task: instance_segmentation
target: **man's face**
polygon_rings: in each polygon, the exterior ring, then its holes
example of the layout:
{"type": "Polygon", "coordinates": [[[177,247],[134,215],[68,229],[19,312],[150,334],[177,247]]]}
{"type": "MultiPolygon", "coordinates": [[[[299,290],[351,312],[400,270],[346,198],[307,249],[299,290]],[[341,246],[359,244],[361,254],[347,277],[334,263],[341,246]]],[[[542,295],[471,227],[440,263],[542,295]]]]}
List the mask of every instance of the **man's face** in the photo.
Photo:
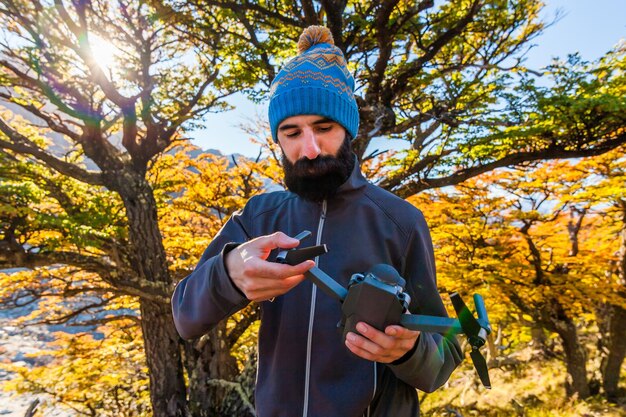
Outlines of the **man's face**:
{"type": "Polygon", "coordinates": [[[336,122],[320,116],[312,115],[301,115],[285,119],[278,127],[278,140],[283,152],[282,160],[285,177],[285,184],[289,190],[309,200],[318,201],[331,197],[337,189],[349,176],[355,162],[350,147],[350,140],[344,128],[336,122]]]}

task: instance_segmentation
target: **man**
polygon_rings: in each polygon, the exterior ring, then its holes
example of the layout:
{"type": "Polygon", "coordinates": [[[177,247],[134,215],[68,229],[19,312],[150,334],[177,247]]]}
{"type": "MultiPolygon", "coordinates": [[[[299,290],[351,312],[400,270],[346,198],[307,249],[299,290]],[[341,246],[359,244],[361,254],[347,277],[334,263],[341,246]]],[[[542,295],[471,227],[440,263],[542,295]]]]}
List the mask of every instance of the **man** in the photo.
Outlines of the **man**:
{"type": "Polygon", "coordinates": [[[445,316],[446,312],[436,287],[434,257],[429,231],[421,213],[407,202],[367,182],[361,173],[349,143],[358,133],[359,116],[354,94],[354,82],[341,51],[334,44],[329,29],[313,25],[304,31],[298,44],[300,53],[285,65],[273,81],[270,94],[269,117],[273,138],[280,144],[287,191],[268,193],[251,198],[242,211],[232,216],[207,249],[194,272],[177,285],[172,301],[175,323],[183,338],[199,337],[220,321],[254,301],[260,302],[262,313],[258,347],[259,361],[255,397],[259,417],[286,416],[345,417],[366,415],[403,417],[420,415],[416,388],[430,392],[443,384],[461,360],[462,354],[457,342],[437,334],[414,332],[396,325],[380,331],[365,323],[357,324],[357,333],[348,333],[345,344],[336,326],[341,316],[340,304],[319,290],[302,275],[316,263],[309,260],[295,266],[275,263],[276,249],[297,247],[300,241],[290,237],[304,230],[313,231],[312,241],[328,244],[329,252],[316,260],[319,267],[345,287],[352,274],[367,272],[374,264],[385,263],[394,266],[405,279],[412,301],[409,309],[415,313],[445,316]]]}

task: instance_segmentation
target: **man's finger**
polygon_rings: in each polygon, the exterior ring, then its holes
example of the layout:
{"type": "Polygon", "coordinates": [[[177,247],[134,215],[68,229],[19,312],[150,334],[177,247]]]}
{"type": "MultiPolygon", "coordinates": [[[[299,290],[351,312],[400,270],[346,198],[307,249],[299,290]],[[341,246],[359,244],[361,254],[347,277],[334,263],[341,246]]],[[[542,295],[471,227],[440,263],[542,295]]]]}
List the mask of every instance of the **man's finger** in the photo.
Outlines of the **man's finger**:
{"type": "Polygon", "coordinates": [[[304,275],[295,275],[297,276],[288,277],[281,281],[280,288],[277,289],[276,280],[264,279],[260,279],[255,281],[256,288],[251,290],[248,298],[253,301],[263,301],[270,300],[278,296],[282,295],[305,279],[304,275]]]}
{"type": "Polygon", "coordinates": [[[285,264],[273,263],[274,262],[261,261],[254,265],[254,272],[256,276],[265,278],[276,279],[282,279],[293,276],[303,274],[314,266],[315,266],[315,262],[311,260],[307,260],[294,266],[285,264]]]}
{"type": "Polygon", "coordinates": [[[369,354],[374,356],[378,356],[382,354],[384,350],[381,346],[377,344],[365,337],[351,332],[346,335],[346,342],[351,346],[356,348],[361,351],[367,352],[369,354]]]}
{"type": "Polygon", "coordinates": [[[362,335],[376,344],[384,348],[388,349],[393,347],[394,343],[394,338],[363,322],[359,322],[356,327],[357,331],[362,335]]]}
{"type": "Polygon", "coordinates": [[[279,280],[272,278],[258,278],[252,281],[252,288],[249,288],[256,292],[265,292],[270,291],[274,292],[273,296],[280,295],[284,293],[288,290],[295,286],[305,279],[305,276],[301,274],[287,277],[279,280]]]}
{"type": "Polygon", "coordinates": [[[386,327],[385,334],[401,339],[411,339],[416,337],[419,335],[419,331],[410,330],[401,326],[395,325],[391,325],[386,327]]]}
{"type": "Polygon", "coordinates": [[[285,234],[281,232],[276,232],[270,235],[261,236],[252,240],[262,248],[272,250],[270,249],[283,248],[288,249],[297,247],[299,245],[300,241],[285,234]]]}
{"type": "Polygon", "coordinates": [[[346,339],[345,344],[348,349],[354,354],[364,359],[372,361],[376,361],[376,356],[367,351],[363,349],[346,339]]]}

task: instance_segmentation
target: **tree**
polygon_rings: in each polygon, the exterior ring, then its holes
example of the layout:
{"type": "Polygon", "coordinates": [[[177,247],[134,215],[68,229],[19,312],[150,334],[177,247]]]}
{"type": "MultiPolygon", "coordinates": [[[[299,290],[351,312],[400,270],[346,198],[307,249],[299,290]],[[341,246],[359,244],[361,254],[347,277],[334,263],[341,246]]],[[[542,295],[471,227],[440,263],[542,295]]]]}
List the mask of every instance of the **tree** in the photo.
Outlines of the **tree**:
{"type": "MultiPolygon", "coordinates": [[[[61,188],[50,177],[45,181],[26,170],[43,171],[39,165],[4,161],[1,168],[4,173],[0,195],[0,222],[6,226],[2,236],[13,236],[17,245],[28,246],[40,251],[55,251],[57,264],[31,265],[21,272],[0,274],[0,298],[3,308],[37,306],[32,313],[20,321],[30,324],[66,325],[72,333],[86,328],[87,334],[69,337],[60,335],[49,351],[41,352],[34,369],[9,367],[20,376],[12,385],[20,390],[47,394],[78,411],[89,414],[99,409],[105,415],[148,415],[149,405],[145,351],[141,343],[141,319],[137,297],[109,277],[133,272],[122,265],[109,265],[110,258],[117,255],[102,243],[117,236],[117,252],[128,251],[127,232],[122,203],[113,193],[88,187],[77,181],[65,178],[61,188]],[[75,252],[90,255],[93,263],[102,263],[104,272],[93,272],[75,265],[63,266],[62,254],[75,252]],[[64,199],[57,192],[64,189],[64,199]],[[102,336],[94,340],[93,332],[102,336]]],[[[200,152],[191,146],[167,153],[154,164],[147,177],[155,191],[159,220],[171,275],[177,279],[192,271],[204,249],[229,215],[263,185],[251,177],[251,163],[241,161],[229,170],[225,158],[200,152]]],[[[219,336],[207,337],[187,346],[183,357],[187,372],[190,396],[189,407],[202,405],[192,397],[204,388],[217,397],[205,411],[226,415],[243,415],[252,408],[249,387],[253,387],[255,367],[246,349],[254,335],[257,310],[253,307],[240,313],[224,325],[219,336]],[[214,371],[220,365],[223,372],[214,371]]],[[[57,181],[64,177],[43,170],[57,181]]],[[[6,260],[3,265],[15,265],[16,261],[6,260]]]]}
{"type": "MultiPolygon", "coordinates": [[[[5,155],[21,155],[23,163],[36,163],[97,193],[106,190],[114,194],[123,207],[125,236],[120,240],[108,237],[75,245],[70,252],[28,240],[25,233],[18,239],[9,234],[4,234],[3,256],[6,266],[19,267],[48,266],[60,263],[97,271],[113,288],[138,297],[142,331],[150,380],[151,403],[155,416],[187,415],[188,406],[179,337],[174,327],[168,302],[174,280],[170,272],[159,226],[154,189],[146,176],[155,159],[173,144],[181,141],[185,132],[194,127],[194,121],[208,111],[224,108],[219,100],[232,91],[220,84],[219,38],[205,37],[202,44],[171,30],[167,21],[163,20],[144,2],[79,1],[68,4],[60,0],[51,5],[46,2],[4,1],[0,11],[4,39],[0,45],[1,100],[29,114],[34,123],[62,137],[68,143],[61,155],[37,142],[23,125],[5,117],[0,118],[0,147],[5,155]],[[118,66],[104,68],[99,62],[107,42],[119,57],[118,66]],[[87,157],[92,165],[89,169],[76,159],[76,155],[87,157]],[[91,256],[95,242],[98,250],[107,253],[102,257],[91,256]]],[[[65,212],[78,214],[86,224],[90,218],[74,200],[61,192],[57,194],[65,212]]],[[[204,383],[191,391],[204,390],[194,397],[212,399],[204,383]]],[[[211,352],[205,354],[218,356],[229,353],[211,352]]]]}
{"type": "MultiPolygon", "coordinates": [[[[200,152],[197,148],[186,146],[176,153],[164,155],[151,172],[150,178],[156,184],[155,189],[159,206],[159,218],[170,269],[173,277],[180,279],[192,272],[213,237],[236,210],[241,209],[249,198],[263,190],[264,184],[255,174],[261,170],[257,162],[233,159],[229,161],[222,157],[200,152]]],[[[255,353],[249,348],[256,345],[254,338],[259,317],[258,305],[253,304],[221,323],[207,335],[184,345],[184,356],[189,388],[189,409],[192,416],[215,415],[253,415],[253,390],[256,373],[255,353]]]]}
{"type": "Polygon", "coordinates": [[[148,377],[139,325],[123,319],[114,326],[104,325],[97,328],[96,337],[92,333],[70,334],[60,332],[49,350],[39,353],[47,356],[49,362],[42,366],[37,366],[30,370],[27,366],[3,365],[4,369],[20,375],[8,383],[8,387],[20,392],[41,393],[51,396],[53,400],[73,409],[77,414],[105,416],[144,417],[149,415],[151,410],[148,377]]]}
{"type": "Polygon", "coordinates": [[[598,303],[598,320],[603,332],[600,351],[604,353],[602,369],[602,384],[607,398],[614,400],[618,397],[620,372],[626,355],[626,341],[623,336],[626,332],[626,196],[623,185],[626,179],[624,149],[622,148],[598,157],[581,161],[577,168],[584,180],[583,185],[573,196],[575,202],[588,202],[594,212],[603,219],[607,233],[603,234],[606,240],[605,245],[612,249],[605,258],[596,258],[595,262],[602,268],[607,280],[607,286],[613,289],[613,297],[606,301],[598,303]]]}
{"type": "Polygon", "coordinates": [[[427,189],[457,184],[471,177],[496,168],[540,160],[589,156],[605,152],[625,142],[623,85],[625,76],[615,65],[624,62],[624,48],[619,47],[600,63],[590,64],[575,58],[556,63],[545,72],[549,87],[536,86],[535,80],[539,74],[523,66],[524,53],[546,25],[537,18],[543,4],[537,0],[493,1],[475,0],[452,0],[436,4],[432,0],[416,1],[272,1],[192,0],[184,2],[153,0],[161,9],[172,13],[178,28],[201,39],[207,30],[217,30],[230,41],[226,54],[238,57],[230,69],[242,80],[255,80],[254,88],[246,89],[252,99],[261,100],[281,63],[294,55],[296,42],[304,27],[314,24],[324,24],[331,30],[337,46],[342,49],[355,75],[361,126],[353,148],[362,162],[378,155],[378,150],[368,151],[375,138],[383,137],[405,141],[405,152],[386,160],[386,175],[379,179],[381,186],[405,198],[427,189]],[[213,8],[223,9],[230,19],[218,21],[213,8]]]}
{"type": "MultiPolygon", "coordinates": [[[[561,357],[566,366],[569,377],[566,387],[568,394],[586,398],[592,393],[587,366],[589,353],[584,341],[606,337],[586,329],[595,321],[595,306],[608,301],[621,305],[620,298],[616,293],[617,283],[612,279],[607,280],[607,267],[613,258],[611,241],[603,242],[611,229],[601,216],[591,211],[592,203],[577,194],[584,190],[584,176],[589,171],[565,162],[556,162],[522,170],[498,171],[469,180],[451,190],[421,195],[411,200],[419,207],[428,207],[427,216],[432,227],[442,288],[468,294],[485,290],[494,326],[503,329],[511,351],[518,351],[523,345],[522,338],[513,336],[523,326],[528,327],[535,342],[547,353],[561,357]],[[543,345],[546,341],[545,333],[558,335],[560,351],[543,345]]],[[[511,362],[506,360],[490,360],[491,365],[511,362]]]]}
{"type": "MultiPolygon", "coordinates": [[[[551,332],[559,335],[565,356],[565,362],[569,376],[566,388],[568,395],[577,394],[579,398],[586,398],[591,395],[587,371],[587,354],[579,335],[578,324],[587,306],[584,301],[584,294],[589,294],[594,282],[593,277],[587,276],[584,269],[572,267],[572,263],[567,258],[572,255],[571,235],[566,236],[562,213],[563,207],[554,204],[556,198],[554,186],[567,166],[550,164],[531,173],[517,172],[506,174],[496,183],[514,197],[508,222],[519,222],[518,233],[527,248],[519,254],[526,258],[527,262],[524,273],[508,291],[509,298],[522,312],[532,317],[536,324],[551,332]]],[[[576,240],[579,231],[574,232],[576,240]]]]}

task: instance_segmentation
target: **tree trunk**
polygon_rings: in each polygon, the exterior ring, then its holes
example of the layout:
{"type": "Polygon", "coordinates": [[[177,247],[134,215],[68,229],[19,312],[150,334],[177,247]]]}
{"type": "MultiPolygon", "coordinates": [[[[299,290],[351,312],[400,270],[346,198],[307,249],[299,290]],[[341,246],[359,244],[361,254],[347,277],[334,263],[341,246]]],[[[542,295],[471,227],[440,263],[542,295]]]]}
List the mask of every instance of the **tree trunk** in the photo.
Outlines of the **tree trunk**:
{"type": "MultiPolygon", "coordinates": [[[[180,338],[174,326],[170,305],[166,302],[162,303],[141,299],[140,304],[142,327],[146,358],[150,379],[150,393],[154,417],[180,417],[189,415],[186,405],[186,391],[182,361],[179,345],[180,338]]],[[[129,226],[129,239],[134,252],[133,266],[141,279],[161,284],[166,288],[170,288],[171,282],[161,235],[158,224],[157,207],[151,187],[141,174],[126,171],[116,175],[112,189],[116,189],[122,198],[126,209],[129,226]]]]}
{"type": "MultiPolygon", "coordinates": [[[[248,365],[241,375],[238,370],[235,358],[230,354],[230,347],[224,343],[225,338],[226,322],[224,321],[198,340],[191,342],[184,342],[184,361],[188,376],[189,384],[189,409],[193,417],[213,417],[217,416],[250,417],[254,416],[253,397],[249,382],[246,378],[250,374],[248,365]]],[[[255,361],[252,371],[252,383],[256,370],[255,361]]]]}
{"type": "MultiPolygon", "coordinates": [[[[230,354],[230,344],[226,342],[226,321],[219,325],[208,334],[194,342],[183,342],[174,327],[170,304],[141,299],[142,330],[150,379],[150,391],[154,417],[204,417],[223,416],[246,417],[255,416],[249,381],[240,381],[250,372],[240,375],[235,359],[230,354]],[[189,389],[186,390],[183,365],[187,372],[189,389]]],[[[130,229],[129,238],[134,251],[132,263],[139,277],[148,281],[161,284],[167,289],[172,285],[158,223],[156,202],[151,187],[140,174],[126,171],[123,175],[117,174],[110,187],[118,191],[124,202],[130,229]]]]}
{"type": "Polygon", "coordinates": [[[554,356],[552,348],[548,346],[547,338],[546,336],[544,327],[541,323],[535,322],[530,329],[532,341],[532,346],[538,350],[543,357],[552,357],[554,356]]]}
{"type": "MultiPolygon", "coordinates": [[[[626,353],[626,310],[620,306],[614,305],[610,308],[608,331],[608,353],[606,359],[605,365],[602,369],[603,387],[606,395],[608,399],[613,400],[618,397],[619,380],[621,369],[626,353]]],[[[620,206],[622,207],[622,227],[620,233],[620,240],[619,257],[617,266],[618,282],[621,286],[621,290],[617,293],[622,299],[626,299],[626,201],[621,200],[620,206]]]]}
{"type": "Polygon", "coordinates": [[[621,369],[623,363],[626,355],[626,310],[617,306],[612,306],[609,321],[608,343],[606,345],[608,352],[602,370],[603,386],[607,399],[614,400],[619,396],[618,392],[621,369]]]}
{"type": "Polygon", "coordinates": [[[142,329],[146,359],[149,372],[151,401],[154,417],[183,417],[189,415],[186,405],[186,394],[179,347],[179,337],[174,325],[169,306],[145,300],[141,300],[142,329]]]}
{"type": "Polygon", "coordinates": [[[233,400],[231,409],[238,412],[237,414],[233,413],[227,415],[236,415],[242,417],[253,417],[257,414],[254,411],[254,393],[256,384],[257,368],[257,360],[258,358],[255,346],[255,351],[248,359],[242,372],[238,375],[237,380],[241,386],[244,396],[239,396],[233,400]],[[249,414],[245,414],[249,410],[253,411],[249,414]],[[244,402],[247,396],[248,403],[244,402]]]}
{"type": "Polygon", "coordinates": [[[577,395],[581,400],[590,397],[590,389],[587,374],[586,364],[587,360],[585,351],[579,340],[576,327],[573,321],[566,317],[554,321],[555,330],[561,338],[566,358],[566,365],[569,379],[566,383],[566,391],[568,396],[577,395]]]}

